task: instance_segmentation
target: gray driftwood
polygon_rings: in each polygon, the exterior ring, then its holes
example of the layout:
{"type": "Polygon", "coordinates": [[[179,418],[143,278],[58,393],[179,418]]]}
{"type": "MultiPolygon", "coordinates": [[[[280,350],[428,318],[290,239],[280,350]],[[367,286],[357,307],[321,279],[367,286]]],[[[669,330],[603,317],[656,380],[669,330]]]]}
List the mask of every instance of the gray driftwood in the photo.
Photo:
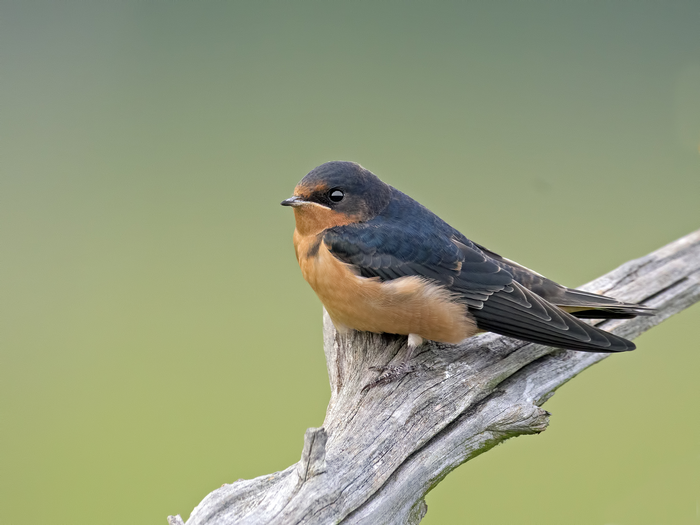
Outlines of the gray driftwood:
{"type": "MultiPolygon", "coordinates": [[[[300,462],[280,472],[225,485],[209,494],[192,512],[187,525],[262,524],[417,524],[428,510],[423,497],[454,468],[510,437],[541,432],[547,427],[549,414],[540,407],[566,381],[609,355],[560,350],[485,333],[457,345],[429,344],[417,358],[430,370],[363,392],[363,387],[377,377],[370,367],[400,361],[406,350],[406,338],[354,332],[346,337],[338,335],[326,314],[324,318],[325,353],[332,392],[323,427],[307,429],[300,462]]],[[[700,299],[700,229],[644,257],[627,263],[581,288],[631,302],[641,302],[658,309],[658,316],[602,322],[601,327],[632,339],[700,299]]],[[[183,524],[180,516],[170,516],[169,524],[183,524]]]]}

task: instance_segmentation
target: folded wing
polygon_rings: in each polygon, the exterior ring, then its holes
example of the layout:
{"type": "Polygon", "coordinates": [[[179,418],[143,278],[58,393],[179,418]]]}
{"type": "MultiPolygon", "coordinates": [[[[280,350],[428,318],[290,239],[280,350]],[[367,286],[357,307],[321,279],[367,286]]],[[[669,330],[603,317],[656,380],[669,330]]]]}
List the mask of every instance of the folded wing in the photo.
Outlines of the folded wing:
{"type": "MultiPolygon", "coordinates": [[[[353,266],[360,276],[388,281],[409,276],[419,276],[441,284],[450,290],[457,300],[467,305],[469,313],[473,315],[479,328],[528,341],[569,349],[599,352],[612,352],[632,350],[636,347],[629,341],[586,324],[528,288],[516,280],[517,269],[510,268],[434,216],[408,222],[410,228],[399,222],[378,218],[368,222],[336,227],[326,231],[323,240],[330,252],[341,261],[353,266]]],[[[582,307],[591,307],[592,298],[588,296],[589,303],[578,305],[582,307]]],[[[625,304],[610,300],[618,305],[625,304]]]]}

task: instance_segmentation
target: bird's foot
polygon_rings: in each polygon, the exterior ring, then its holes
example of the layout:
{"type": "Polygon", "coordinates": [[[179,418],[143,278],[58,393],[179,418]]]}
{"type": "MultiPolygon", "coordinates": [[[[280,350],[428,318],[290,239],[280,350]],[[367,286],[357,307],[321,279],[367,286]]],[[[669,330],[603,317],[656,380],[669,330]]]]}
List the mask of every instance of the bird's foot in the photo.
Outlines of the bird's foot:
{"type": "Polygon", "coordinates": [[[413,363],[405,361],[395,365],[377,366],[370,367],[370,370],[376,371],[380,373],[378,377],[363,387],[362,392],[366,392],[375,387],[385,385],[401,379],[410,374],[415,373],[421,375],[433,369],[423,363],[413,363]]]}

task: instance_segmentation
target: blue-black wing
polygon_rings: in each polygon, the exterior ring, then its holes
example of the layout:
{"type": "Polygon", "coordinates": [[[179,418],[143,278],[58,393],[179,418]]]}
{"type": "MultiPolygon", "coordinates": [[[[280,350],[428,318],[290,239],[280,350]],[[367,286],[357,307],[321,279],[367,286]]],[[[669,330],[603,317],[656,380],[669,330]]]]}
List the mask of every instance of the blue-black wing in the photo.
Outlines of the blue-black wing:
{"type": "Polygon", "coordinates": [[[408,276],[420,276],[445,286],[468,307],[479,328],[533,342],[570,349],[609,352],[635,349],[633,343],[584,323],[550,303],[515,280],[513,272],[483,249],[449,226],[431,212],[403,194],[399,194],[390,207],[381,215],[367,222],[331,228],[324,233],[323,241],[331,253],[341,261],[354,267],[360,276],[388,281],[408,276]]]}

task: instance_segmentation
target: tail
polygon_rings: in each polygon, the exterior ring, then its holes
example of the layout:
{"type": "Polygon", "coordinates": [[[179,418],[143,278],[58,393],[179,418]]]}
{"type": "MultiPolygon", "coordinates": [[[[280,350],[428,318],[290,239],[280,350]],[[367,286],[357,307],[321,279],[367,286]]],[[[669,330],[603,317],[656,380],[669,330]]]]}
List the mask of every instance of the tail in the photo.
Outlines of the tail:
{"type": "Polygon", "coordinates": [[[578,318],[587,319],[629,319],[638,316],[650,316],[655,315],[655,310],[640,304],[625,303],[609,297],[592,293],[565,287],[521,265],[492,252],[481,246],[477,245],[481,250],[485,252],[510,273],[517,282],[542,298],[578,318]]]}
{"type": "Polygon", "coordinates": [[[654,309],[642,305],[627,303],[608,297],[565,287],[517,263],[477,245],[484,252],[512,275],[514,280],[511,288],[495,293],[484,303],[482,308],[470,308],[470,312],[474,317],[479,328],[528,341],[566,349],[594,352],[616,352],[633,350],[637,347],[630,341],[585,323],[579,319],[628,319],[633,317],[655,315],[654,309]]]}
{"type": "MultiPolygon", "coordinates": [[[[537,294],[514,281],[512,286],[491,295],[481,308],[470,307],[469,310],[479,328],[526,341],[567,349],[591,352],[620,352],[633,350],[637,347],[631,341],[588,324],[537,294]]],[[[588,312],[592,309],[588,307],[580,312],[588,312]]]]}
{"type": "Polygon", "coordinates": [[[625,303],[609,297],[573,289],[562,287],[562,291],[549,300],[564,310],[581,319],[630,319],[639,316],[653,316],[657,312],[652,308],[639,304],[625,303]]]}

